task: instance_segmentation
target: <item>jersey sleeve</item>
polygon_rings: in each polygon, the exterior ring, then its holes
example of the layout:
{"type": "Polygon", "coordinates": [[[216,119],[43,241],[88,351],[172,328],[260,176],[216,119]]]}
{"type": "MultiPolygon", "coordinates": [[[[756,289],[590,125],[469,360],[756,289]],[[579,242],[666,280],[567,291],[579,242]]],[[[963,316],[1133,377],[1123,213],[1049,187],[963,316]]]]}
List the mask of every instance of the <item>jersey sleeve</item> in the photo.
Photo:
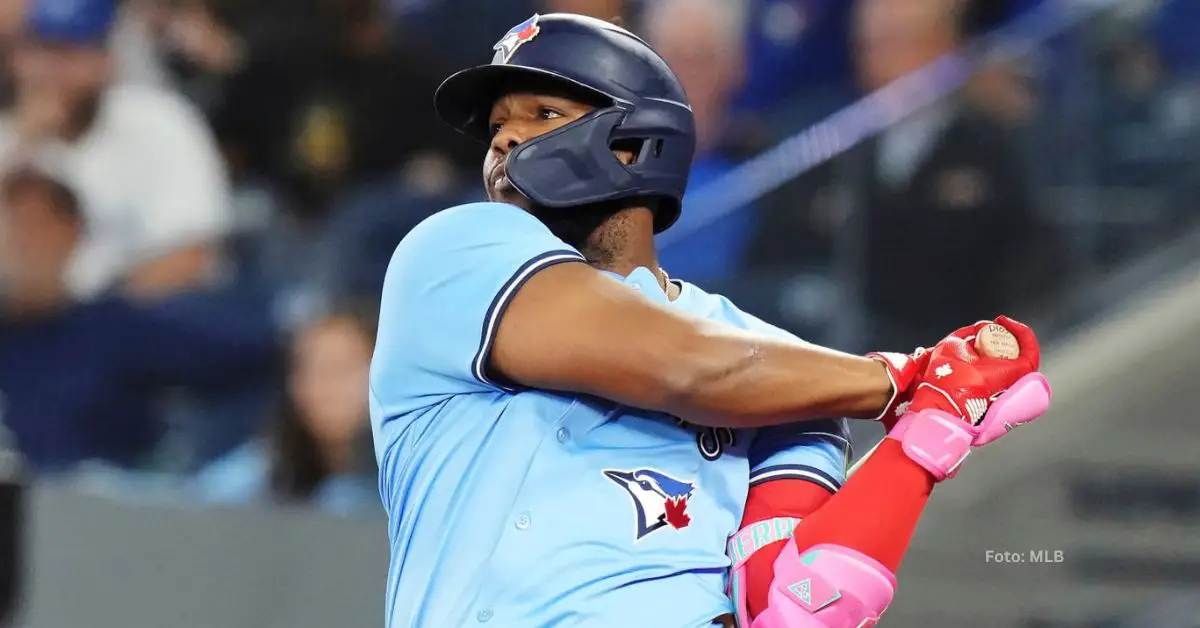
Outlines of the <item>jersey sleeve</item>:
{"type": "Polygon", "coordinates": [[[835,493],[844,482],[851,453],[849,434],[844,418],[780,425],[761,429],[756,432],[749,454],[750,470],[750,486],[776,479],[803,479],[817,484],[835,493]]]}
{"type": "Polygon", "coordinates": [[[581,254],[552,234],[540,221],[518,207],[497,203],[476,203],[443,210],[420,223],[400,243],[391,260],[384,284],[377,341],[371,376],[372,395],[383,409],[409,409],[432,404],[446,395],[511,389],[508,383],[496,380],[486,367],[500,321],[509,303],[525,282],[540,271],[560,263],[585,261],[581,254]]]}

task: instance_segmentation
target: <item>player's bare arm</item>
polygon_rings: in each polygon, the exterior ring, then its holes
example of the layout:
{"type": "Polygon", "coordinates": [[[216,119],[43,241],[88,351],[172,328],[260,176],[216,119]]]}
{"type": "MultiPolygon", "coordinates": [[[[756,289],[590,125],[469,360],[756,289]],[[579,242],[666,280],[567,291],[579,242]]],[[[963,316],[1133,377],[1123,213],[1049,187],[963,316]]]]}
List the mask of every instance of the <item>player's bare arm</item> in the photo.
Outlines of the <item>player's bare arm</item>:
{"type": "Polygon", "coordinates": [[[591,394],[628,405],[671,413],[699,425],[718,427],[755,427],[831,416],[876,417],[891,397],[892,385],[881,362],[809,344],[772,338],[683,314],[651,302],[618,281],[582,263],[556,265],[536,274],[518,292],[501,320],[490,365],[501,376],[527,387],[591,394]]]}

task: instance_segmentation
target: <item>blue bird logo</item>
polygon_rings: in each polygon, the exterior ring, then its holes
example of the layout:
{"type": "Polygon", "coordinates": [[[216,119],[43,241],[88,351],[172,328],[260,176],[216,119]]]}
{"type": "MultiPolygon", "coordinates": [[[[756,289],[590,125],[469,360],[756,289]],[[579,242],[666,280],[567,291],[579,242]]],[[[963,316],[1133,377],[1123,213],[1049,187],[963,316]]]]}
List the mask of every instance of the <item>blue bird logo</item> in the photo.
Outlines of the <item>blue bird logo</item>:
{"type": "Polygon", "coordinates": [[[536,14],[509,30],[493,47],[500,59],[500,63],[508,63],[519,47],[532,40],[540,33],[539,20],[539,15],[536,14]]]}
{"type": "Polygon", "coordinates": [[[637,517],[637,521],[635,541],[640,540],[651,533],[667,527],[677,530],[687,527],[692,519],[687,511],[688,500],[694,492],[695,484],[691,482],[681,481],[654,469],[643,468],[630,471],[618,470],[603,470],[604,475],[617,484],[624,488],[633,501],[637,517]]]}

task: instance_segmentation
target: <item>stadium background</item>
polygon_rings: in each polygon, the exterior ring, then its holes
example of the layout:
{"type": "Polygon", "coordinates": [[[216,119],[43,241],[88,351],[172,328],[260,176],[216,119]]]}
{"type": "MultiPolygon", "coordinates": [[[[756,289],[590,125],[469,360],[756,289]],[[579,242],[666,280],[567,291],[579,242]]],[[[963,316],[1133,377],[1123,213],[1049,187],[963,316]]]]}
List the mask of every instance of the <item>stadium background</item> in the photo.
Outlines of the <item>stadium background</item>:
{"type": "MultiPolygon", "coordinates": [[[[432,116],[431,90],[453,68],[485,61],[497,36],[535,11],[569,10],[623,20],[667,56],[694,101],[702,139],[682,222],[660,242],[664,267],[810,339],[848,350],[909,349],[960,323],[1004,312],[1035,324],[1047,347],[1044,367],[1056,389],[1055,407],[1043,424],[975,457],[958,480],[938,489],[901,573],[902,587],[884,626],[1073,627],[1200,627],[1200,463],[1195,384],[1200,368],[1200,211],[1200,2],[1178,0],[127,0],[113,13],[105,0],[1,0],[3,188],[0,227],[0,422],[25,465],[1,455],[4,536],[17,520],[18,544],[0,546],[0,564],[16,562],[13,626],[44,627],[360,626],[381,624],[386,545],[366,427],[364,378],[372,308],[390,252],[409,227],[436,209],[479,197],[479,148],[445,130],[432,116]],[[42,150],[66,126],[46,76],[80,67],[79,51],[110,56],[116,71],[99,102],[122,109],[124,124],[100,117],[77,141],[42,150]],[[957,311],[914,311],[908,304],[970,294],[957,311]],[[134,162],[142,175],[88,182],[107,166],[134,162]],[[154,133],[157,118],[182,121],[189,133],[154,133]],[[80,224],[93,258],[73,247],[80,224]]],[[[855,435],[859,452],[880,436],[866,426],[855,435]]]]}

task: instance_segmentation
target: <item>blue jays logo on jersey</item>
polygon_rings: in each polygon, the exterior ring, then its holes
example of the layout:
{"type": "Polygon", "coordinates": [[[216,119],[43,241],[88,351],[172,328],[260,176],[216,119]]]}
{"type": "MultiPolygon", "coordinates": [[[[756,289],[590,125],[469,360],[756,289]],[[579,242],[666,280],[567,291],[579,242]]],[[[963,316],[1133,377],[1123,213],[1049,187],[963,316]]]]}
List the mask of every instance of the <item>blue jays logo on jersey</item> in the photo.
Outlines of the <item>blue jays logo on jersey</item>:
{"type": "Polygon", "coordinates": [[[677,530],[689,526],[691,519],[687,511],[688,498],[694,493],[695,483],[676,479],[654,469],[644,468],[630,471],[616,470],[603,470],[604,475],[626,490],[633,502],[636,515],[636,532],[635,541],[640,540],[651,533],[667,527],[677,530]]]}
{"type": "Polygon", "coordinates": [[[507,63],[519,47],[532,40],[539,34],[540,29],[538,25],[539,15],[535,14],[527,20],[509,30],[493,47],[497,54],[500,63],[507,63]]]}

